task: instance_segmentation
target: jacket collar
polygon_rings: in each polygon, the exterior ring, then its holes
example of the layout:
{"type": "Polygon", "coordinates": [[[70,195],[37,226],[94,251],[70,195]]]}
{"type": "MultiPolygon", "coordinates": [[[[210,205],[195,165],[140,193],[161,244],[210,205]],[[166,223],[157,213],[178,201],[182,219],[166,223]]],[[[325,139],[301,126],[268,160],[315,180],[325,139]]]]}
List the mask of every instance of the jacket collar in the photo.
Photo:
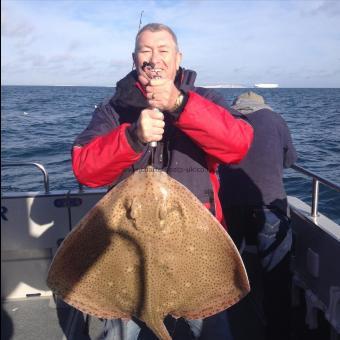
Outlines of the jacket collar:
{"type": "MultiPolygon", "coordinates": [[[[139,114],[141,110],[145,109],[148,105],[145,95],[144,87],[139,83],[137,74],[138,73],[134,70],[127,74],[124,78],[117,82],[116,91],[110,102],[114,108],[118,112],[127,112],[132,113],[134,112],[139,114]]],[[[175,84],[177,88],[185,92],[187,92],[194,89],[194,84],[196,77],[196,71],[186,70],[184,68],[180,68],[177,72],[175,80],[175,84]]]]}

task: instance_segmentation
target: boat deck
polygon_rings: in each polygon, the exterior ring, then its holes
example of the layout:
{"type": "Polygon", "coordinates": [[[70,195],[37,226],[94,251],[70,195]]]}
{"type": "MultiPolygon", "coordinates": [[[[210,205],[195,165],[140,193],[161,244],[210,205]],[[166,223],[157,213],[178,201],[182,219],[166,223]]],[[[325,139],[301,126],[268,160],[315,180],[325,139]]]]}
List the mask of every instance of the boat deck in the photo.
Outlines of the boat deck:
{"type": "Polygon", "coordinates": [[[1,339],[30,340],[59,340],[70,339],[83,340],[98,339],[103,327],[103,323],[98,318],[91,318],[91,321],[87,320],[82,313],[70,307],[61,301],[55,302],[53,297],[31,297],[24,300],[17,300],[7,301],[2,303],[1,328],[1,339]]]}

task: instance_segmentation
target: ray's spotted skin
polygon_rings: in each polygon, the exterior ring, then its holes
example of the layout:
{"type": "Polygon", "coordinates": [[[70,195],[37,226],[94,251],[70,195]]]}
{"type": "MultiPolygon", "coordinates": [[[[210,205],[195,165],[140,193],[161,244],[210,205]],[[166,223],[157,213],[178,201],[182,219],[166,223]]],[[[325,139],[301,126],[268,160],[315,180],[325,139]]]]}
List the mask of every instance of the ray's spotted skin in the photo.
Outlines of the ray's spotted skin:
{"type": "Polygon", "coordinates": [[[136,317],[145,322],[161,340],[171,340],[162,320],[169,314],[190,319],[204,318],[222,311],[239,301],[249,290],[249,283],[242,261],[234,244],[224,229],[215,218],[187,188],[161,171],[150,167],[136,172],[105,195],[78,224],[66,238],[58,250],[50,268],[47,281],[50,288],[65,301],[76,308],[88,314],[107,319],[136,317]]]}

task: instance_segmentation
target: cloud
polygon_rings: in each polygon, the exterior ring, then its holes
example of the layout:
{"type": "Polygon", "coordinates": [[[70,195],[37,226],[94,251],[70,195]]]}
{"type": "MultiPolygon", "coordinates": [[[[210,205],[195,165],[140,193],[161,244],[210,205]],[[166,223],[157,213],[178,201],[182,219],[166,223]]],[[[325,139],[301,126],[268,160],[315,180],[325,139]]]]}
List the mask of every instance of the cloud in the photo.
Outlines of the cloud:
{"type": "Polygon", "coordinates": [[[314,16],[319,15],[324,15],[328,17],[340,16],[340,2],[337,0],[326,0],[322,1],[314,1],[311,3],[312,7],[305,10],[302,12],[305,14],[314,16]]]}
{"type": "Polygon", "coordinates": [[[74,56],[70,53],[62,53],[64,54],[54,55],[52,56],[48,59],[48,63],[55,64],[63,64],[71,61],[71,62],[75,60],[74,56]]]}
{"type": "Polygon", "coordinates": [[[250,84],[258,82],[265,77],[270,82],[294,86],[304,82],[305,86],[318,86],[340,83],[339,74],[335,72],[339,63],[340,47],[339,1],[212,1],[94,1],[24,1],[4,0],[3,4],[4,20],[2,24],[2,65],[7,83],[20,83],[33,81],[42,84],[65,83],[105,85],[114,83],[131,70],[132,64],[131,56],[138,27],[140,13],[143,9],[143,25],[150,22],[161,22],[169,25],[176,32],[183,55],[183,66],[197,70],[199,83],[224,83],[233,82],[250,84]],[[323,77],[317,78],[319,70],[326,70],[330,76],[328,80],[323,77]],[[313,76],[306,80],[305,74],[313,76]]]}
{"type": "Polygon", "coordinates": [[[34,25],[30,22],[24,18],[18,18],[15,20],[10,20],[13,18],[14,14],[11,9],[4,5],[1,5],[1,36],[6,37],[14,38],[25,39],[30,37],[34,31],[34,25]]]}
{"type": "Polygon", "coordinates": [[[8,20],[2,18],[1,31],[1,35],[5,37],[20,38],[25,38],[30,37],[34,30],[33,26],[28,23],[16,23],[14,24],[8,23],[8,20]]]}

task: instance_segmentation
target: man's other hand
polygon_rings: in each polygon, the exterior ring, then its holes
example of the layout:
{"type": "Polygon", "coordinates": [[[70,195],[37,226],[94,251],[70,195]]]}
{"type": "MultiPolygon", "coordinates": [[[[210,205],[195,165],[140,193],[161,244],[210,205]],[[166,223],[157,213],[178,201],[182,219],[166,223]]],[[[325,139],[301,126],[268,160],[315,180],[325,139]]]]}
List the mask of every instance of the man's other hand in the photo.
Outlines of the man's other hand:
{"type": "Polygon", "coordinates": [[[172,80],[164,78],[147,80],[144,76],[139,76],[139,81],[145,86],[148,103],[151,107],[157,108],[162,111],[172,111],[173,107],[175,106],[176,100],[180,94],[180,91],[177,89],[172,80]]]}

